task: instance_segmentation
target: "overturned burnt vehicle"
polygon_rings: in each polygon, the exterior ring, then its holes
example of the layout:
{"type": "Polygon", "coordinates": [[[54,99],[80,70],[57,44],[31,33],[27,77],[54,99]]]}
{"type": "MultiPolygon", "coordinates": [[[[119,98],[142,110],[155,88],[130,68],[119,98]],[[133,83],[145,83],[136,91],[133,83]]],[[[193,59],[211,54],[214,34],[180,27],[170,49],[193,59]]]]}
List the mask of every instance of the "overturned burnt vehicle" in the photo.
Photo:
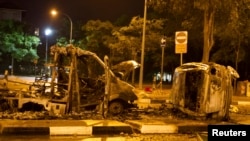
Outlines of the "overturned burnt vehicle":
{"type": "Polygon", "coordinates": [[[232,67],[228,66],[227,67],[212,62],[206,63],[192,62],[190,63],[186,63],[176,68],[174,74],[172,90],[171,94],[173,106],[179,110],[187,114],[196,118],[208,119],[225,120],[229,119],[229,108],[231,103],[233,92],[232,80],[240,77],[238,74],[232,67]]]}

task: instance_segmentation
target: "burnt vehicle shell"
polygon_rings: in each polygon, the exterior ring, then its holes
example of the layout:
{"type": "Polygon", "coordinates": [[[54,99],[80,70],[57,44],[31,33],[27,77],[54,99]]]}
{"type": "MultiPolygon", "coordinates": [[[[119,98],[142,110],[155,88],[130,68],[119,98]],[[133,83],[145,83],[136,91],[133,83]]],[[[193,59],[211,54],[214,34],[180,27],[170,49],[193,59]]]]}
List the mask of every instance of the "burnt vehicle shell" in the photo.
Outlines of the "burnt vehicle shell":
{"type": "MultiPolygon", "coordinates": [[[[134,91],[135,87],[123,80],[117,76],[115,74],[95,53],[77,48],[76,47],[77,52],[76,57],[77,55],[77,67],[79,79],[79,91],[81,99],[80,100],[80,107],[84,108],[95,107],[102,104],[105,91],[105,68],[107,68],[110,75],[110,87],[108,100],[109,102],[109,112],[113,114],[117,114],[122,113],[124,109],[136,106],[133,102],[137,100],[137,96],[134,91]]],[[[137,68],[138,68],[139,64],[133,60],[129,60],[124,62],[120,67],[129,66],[130,68],[126,70],[125,74],[130,74],[128,73],[137,68]],[[132,65],[136,63],[136,66],[132,65]],[[133,62],[132,64],[131,66],[131,62],[133,62]]],[[[68,75],[65,71],[58,71],[59,76],[58,83],[69,83],[68,75]]],[[[63,54],[58,57],[62,58],[63,54]]],[[[62,59],[57,59],[60,60],[62,59]]]]}
{"type": "MultiPolygon", "coordinates": [[[[122,112],[125,108],[130,108],[136,106],[133,102],[138,99],[134,92],[134,87],[131,85],[119,79],[119,78],[115,77],[111,78],[111,83],[109,101],[109,111],[113,114],[118,114],[122,112]]],[[[86,78],[80,78],[80,85],[81,103],[84,103],[80,106],[82,107],[86,107],[87,109],[91,107],[94,107],[98,105],[103,101],[105,83],[101,80],[96,80],[92,78],[88,78],[84,77],[86,78]]]]}
{"type": "MultiPolygon", "coordinates": [[[[17,108],[24,110],[32,104],[37,104],[43,105],[45,109],[50,111],[51,109],[56,110],[54,106],[62,105],[64,108],[67,102],[68,94],[67,96],[68,85],[70,81],[69,76],[69,70],[67,66],[65,66],[62,68],[55,69],[57,72],[57,80],[55,90],[52,96],[50,96],[52,88],[51,82],[45,79],[38,77],[36,78],[34,83],[28,85],[30,89],[25,96],[26,97],[20,96],[23,94],[16,94],[8,99],[18,101],[17,108]],[[30,104],[27,106],[25,105],[30,104]]],[[[105,92],[105,78],[101,72],[101,77],[96,77],[92,73],[98,68],[94,65],[94,69],[90,69],[90,65],[86,64],[86,60],[84,65],[80,63],[83,58],[78,58],[79,66],[87,70],[87,73],[83,70],[79,69],[79,83],[80,103],[80,107],[85,108],[95,108],[102,104],[105,92]],[[86,77],[80,77],[84,75],[86,77]]],[[[136,106],[134,102],[138,98],[134,91],[135,87],[126,82],[115,75],[110,69],[110,87],[108,101],[109,99],[109,112],[113,114],[117,114],[122,113],[124,109],[136,106]]],[[[127,74],[134,69],[138,68],[139,64],[132,60],[128,61],[125,61],[121,67],[119,64],[119,67],[125,68],[124,65],[128,67],[126,72],[122,72],[127,74]],[[133,62],[132,64],[136,64],[136,66],[131,65],[131,62],[133,62]]],[[[94,54],[90,55],[86,55],[99,63],[94,63],[103,69],[107,66],[94,54]]],[[[2,79],[5,81],[1,81],[3,86],[7,85],[7,79],[2,79]]],[[[6,109],[6,107],[3,103],[2,109],[6,109]]],[[[61,108],[57,113],[64,114],[64,112],[60,112],[61,108]]],[[[93,64],[92,60],[90,64],[93,64]]]]}
{"type": "Polygon", "coordinates": [[[239,78],[238,73],[230,66],[226,67],[222,65],[217,64],[213,62],[204,63],[194,62],[190,62],[192,63],[187,63],[180,66],[175,69],[171,94],[174,107],[189,115],[193,116],[197,118],[203,117],[207,118],[211,118],[219,120],[225,120],[229,118],[229,108],[231,103],[233,92],[232,79],[239,78]]]}
{"type": "Polygon", "coordinates": [[[134,60],[127,60],[129,61],[124,61],[119,63],[116,65],[112,66],[111,70],[115,73],[114,74],[122,80],[127,81],[130,73],[131,71],[135,70],[135,69],[140,67],[140,64],[134,60]]]}

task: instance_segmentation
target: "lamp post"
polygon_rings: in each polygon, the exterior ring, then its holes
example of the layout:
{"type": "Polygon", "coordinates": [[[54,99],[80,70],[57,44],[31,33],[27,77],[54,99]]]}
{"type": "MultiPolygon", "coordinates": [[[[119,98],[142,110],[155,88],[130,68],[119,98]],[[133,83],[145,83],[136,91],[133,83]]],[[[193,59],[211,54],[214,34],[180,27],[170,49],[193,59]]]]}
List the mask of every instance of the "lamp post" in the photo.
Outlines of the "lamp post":
{"type": "Polygon", "coordinates": [[[145,36],[146,24],[147,8],[147,0],[145,0],[144,7],[144,16],[143,27],[142,42],[141,58],[141,65],[140,70],[139,85],[139,89],[142,89],[143,81],[143,77],[144,61],[144,56],[145,40],[145,36]]]}
{"type": "MultiPolygon", "coordinates": [[[[73,24],[72,20],[68,14],[62,13],[61,14],[65,16],[66,16],[70,23],[70,33],[69,42],[71,45],[72,41],[72,36],[73,24]]],[[[52,16],[56,16],[58,13],[58,11],[54,9],[55,10],[51,10],[51,14],[52,16]]]]}
{"type": "Polygon", "coordinates": [[[162,86],[163,82],[162,84],[163,78],[163,73],[164,59],[164,49],[166,45],[166,39],[164,36],[161,40],[162,56],[161,69],[161,83],[160,81],[161,89],[162,91],[162,86]]]}
{"type": "Polygon", "coordinates": [[[46,30],[45,28],[46,42],[46,48],[45,59],[47,65],[48,62],[48,37],[52,32],[52,30],[48,28],[46,30]]]}

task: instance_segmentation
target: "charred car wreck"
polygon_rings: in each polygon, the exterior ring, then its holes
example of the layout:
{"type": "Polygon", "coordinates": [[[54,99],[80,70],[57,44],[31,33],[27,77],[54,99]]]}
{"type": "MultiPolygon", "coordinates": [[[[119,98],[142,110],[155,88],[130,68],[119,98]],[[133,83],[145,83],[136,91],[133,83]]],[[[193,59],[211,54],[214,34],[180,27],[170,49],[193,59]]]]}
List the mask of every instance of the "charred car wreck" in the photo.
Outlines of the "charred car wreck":
{"type": "MultiPolygon", "coordinates": [[[[52,101],[60,103],[66,102],[67,107],[65,112],[69,112],[73,110],[78,112],[83,109],[96,108],[97,106],[107,112],[108,111],[113,114],[118,114],[122,112],[125,108],[129,108],[134,105],[133,101],[137,100],[137,96],[134,92],[134,87],[128,83],[118,78],[110,68],[107,55],[105,57],[103,62],[95,53],[78,48],[71,45],[65,47],[51,46],[51,54],[54,58],[53,62],[54,66],[52,71],[51,90],[51,94],[54,95],[53,99],[59,99],[52,101]],[[61,101],[65,100],[65,96],[67,101],[61,101]]],[[[134,69],[139,67],[138,63],[135,65],[129,66],[134,69]]],[[[126,69],[131,70],[130,68],[126,69]]]]}
{"type": "Polygon", "coordinates": [[[212,62],[206,63],[201,63],[193,62],[191,63],[187,63],[180,66],[175,69],[173,81],[172,92],[171,97],[172,95],[172,102],[174,107],[189,115],[193,116],[197,118],[205,117],[206,118],[210,118],[218,120],[225,120],[229,118],[229,109],[231,102],[233,91],[232,80],[239,77],[238,73],[231,67],[229,66],[226,67],[212,62]]]}
{"type": "Polygon", "coordinates": [[[86,110],[94,110],[98,109],[104,111],[114,114],[122,113],[124,109],[135,106],[134,101],[138,99],[134,91],[134,87],[122,79],[129,73],[124,70],[130,71],[139,67],[140,66],[137,62],[130,60],[118,65],[124,69],[119,70],[117,67],[113,67],[117,70],[112,71],[109,65],[107,55],[103,62],[95,53],[78,48],[71,45],[65,47],[51,46],[51,52],[50,52],[53,59],[51,66],[51,71],[52,75],[50,80],[38,79],[34,82],[30,89],[26,94],[19,93],[10,97],[6,94],[3,99],[7,99],[7,101],[12,101],[15,99],[17,107],[20,110],[26,103],[33,102],[43,105],[45,109],[51,112],[63,114],[74,111],[79,112],[86,110]],[[114,74],[119,74],[123,77],[118,77],[114,74]]]}

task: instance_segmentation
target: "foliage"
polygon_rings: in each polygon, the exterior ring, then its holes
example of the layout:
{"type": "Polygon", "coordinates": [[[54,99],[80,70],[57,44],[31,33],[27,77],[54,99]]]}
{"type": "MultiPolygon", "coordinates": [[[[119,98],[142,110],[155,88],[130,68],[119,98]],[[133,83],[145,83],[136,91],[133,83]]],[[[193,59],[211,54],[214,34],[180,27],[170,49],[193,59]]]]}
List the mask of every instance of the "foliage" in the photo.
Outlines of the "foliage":
{"type": "Polygon", "coordinates": [[[218,25],[216,29],[217,29],[215,34],[217,39],[218,39],[218,45],[220,46],[220,50],[219,50],[212,55],[212,60],[216,61],[223,60],[233,62],[242,62],[247,55],[246,52],[247,52],[249,48],[247,48],[249,39],[250,30],[249,23],[250,23],[249,18],[250,11],[249,6],[250,8],[250,3],[245,0],[238,0],[240,1],[235,1],[234,6],[231,10],[230,12],[226,13],[223,11],[219,13],[223,13],[217,18],[218,20],[216,21],[220,21],[220,24],[216,24],[218,25]],[[226,57],[221,54],[230,54],[231,58],[226,57]],[[238,53],[240,56],[236,57],[238,53]],[[225,18],[220,18],[223,16],[225,18]],[[224,25],[225,26],[220,26],[220,25],[224,25]],[[230,50],[231,52],[228,51],[230,50]]]}
{"type": "Polygon", "coordinates": [[[65,46],[69,43],[68,39],[64,38],[66,37],[62,37],[56,40],[58,41],[56,42],[57,46],[61,46],[59,47],[65,46]]]}
{"type": "MultiPolygon", "coordinates": [[[[147,14],[145,52],[145,62],[146,72],[160,68],[161,62],[161,53],[160,40],[164,34],[167,38],[167,45],[165,49],[164,66],[164,70],[171,71],[179,64],[179,56],[175,54],[175,44],[174,40],[176,31],[188,31],[188,52],[183,55],[184,62],[201,61],[212,61],[222,63],[226,65],[246,61],[250,59],[248,54],[249,46],[249,30],[250,32],[249,23],[249,0],[241,0],[235,1],[231,0],[227,1],[223,0],[170,0],[147,0],[147,9],[149,13],[147,14]]],[[[112,63],[116,63],[125,60],[132,59],[139,60],[141,49],[141,44],[143,21],[143,17],[139,16],[132,17],[130,22],[128,22],[128,16],[124,15],[113,24],[108,21],[92,20],[88,21],[82,28],[84,34],[79,42],[80,47],[94,52],[102,58],[105,55],[109,55],[112,63]]]]}
{"type": "MultiPolygon", "coordinates": [[[[219,50],[224,48],[220,46],[228,47],[232,47],[236,49],[231,53],[237,52],[237,48],[239,40],[239,35],[234,33],[242,33],[245,35],[249,35],[246,30],[241,29],[250,29],[245,25],[249,25],[249,0],[241,0],[237,1],[231,0],[227,1],[221,0],[184,0],[148,0],[149,6],[150,6],[164,17],[168,18],[169,22],[171,20],[177,22],[175,30],[182,29],[186,29],[190,34],[190,31],[195,31],[199,36],[203,36],[203,61],[209,61],[209,56],[213,57],[210,59],[214,61],[216,60],[219,61],[218,59],[222,60],[227,58],[219,57],[224,55],[220,54],[225,52],[219,50]],[[199,27],[203,26],[203,30],[195,27],[199,27]],[[212,53],[216,53],[216,55],[210,54],[210,50],[212,53]],[[213,46],[218,47],[212,50],[213,46]],[[216,43],[214,42],[214,38],[216,38],[216,43]],[[203,35],[199,34],[203,32],[203,35]]],[[[247,40],[246,36],[240,38],[242,40],[239,42],[244,42],[247,40]]],[[[188,36],[196,40],[198,36],[188,36]]],[[[193,43],[192,42],[189,37],[189,43],[193,43]]],[[[231,55],[235,58],[237,58],[236,55],[231,55]]],[[[239,57],[244,59],[244,56],[239,57]]],[[[243,55],[242,53],[238,55],[243,55]]]]}
{"type": "Polygon", "coordinates": [[[39,58],[36,52],[37,46],[39,45],[40,41],[40,39],[38,37],[31,35],[25,31],[27,29],[26,24],[16,21],[8,20],[4,20],[0,22],[0,52],[5,54],[9,54],[15,59],[19,61],[28,61],[32,60],[37,59],[39,58]]]}
{"type": "MultiPolygon", "coordinates": [[[[113,32],[113,34],[117,40],[117,42],[113,44],[110,45],[110,46],[114,52],[113,57],[117,60],[132,59],[136,59],[137,54],[142,52],[141,51],[141,38],[143,23],[143,19],[138,16],[132,18],[130,24],[126,26],[121,27],[118,31],[113,32]]],[[[150,20],[146,20],[146,32],[145,51],[146,57],[145,55],[145,60],[151,60],[153,63],[151,67],[159,67],[159,60],[158,60],[161,53],[160,41],[162,37],[163,38],[164,34],[161,34],[164,27],[165,20],[159,19],[154,19],[150,20]]],[[[167,38],[167,43],[165,44],[169,47],[171,40],[171,38],[167,38]]]]}
{"type": "MultiPolygon", "coordinates": [[[[106,21],[95,20],[91,20],[86,23],[82,28],[85,33],[85,38],[79,42],[81,42],[80,47],[84,49],[89,50],[96,53],[101,59],[105,55],[110,56],[110,61],[111,65],[116,64],[122,61],[129,60],[139,60],[138,56],[141,52],[141,36],[142,32],[143,18],[136,16],[131,19],[130,23],[126,26],[118,26],[106,21]]],[[[156,68],[160,69],[159,65],[161,53],[160,41],[163,36],[162,32],[164,28],[165,20],[161,19],[152,19],[147,21],[146,31],[145,58],[146,62],[152,62],[151,67],[149,71],[155,71],[152,69],[156,68]]],[[[167,37],[167,48],[173,45],[170,43],[174,41],[167,37]]],[[[163,66],[167,66],[168,60],[163,66]]],[[[172,58],[177,58],[175,57],[169,57],[172,58]]]]}
{"type": "MultiPolygon", "coordinates": [[[[188,1],[182,1],[162,0],[149,0],[148,3],[149,6],[148,9],[152,8],[154,11],[158,13],[158,18],[163,18],[165,21],[163,32],[166,36],[170,37],[172,42],[169,43],[171,48],[168,52],[167,58],[170,54],[173,57],[169,57],[175,60],[172,62],[179,62],[173,66],[178,66],[180,61],[178,61],[178,54],[176,55],[174,50],[175,46],[175,41],[174,43],[175,36],[175,32],[178,31],[188,31],[188,43],[187,47],[188,51],[187,53],[183,55],[183,62],[198,61],[200,61],[202,57],[203,37],[203,23],[203,16],[201,10],[194,8],[194,6],[192,2],[188,1]]],[[[153,14],[148,14],[151,15],[153,14]]],[[[169,63],[168,66],[170,65],[169,63]]]]}
{"type": "Polygon", "coordinates": [[[82,25],[82,29],[85,33],[85,37],[81,42],[80,47],[87,50],[94,52],[101,58],[104,58],[105,55],[109,55],[110,53],[108,46],[109,43],[112,42],[112,34],[111,34],[114,27],[112,23],[108,21],[103,22],[99,20],[89,20],[83,27],[82,25]]]}
{"type": "MultiPolygon", "coordinates": [[[[249,0],[243,0],[235,1],[231,0],[227,1],[215,0],[183,0],[147,0],[147,10],[153,9],[154,14],[151,13],[147,15],[157,17],[158,19],[162,18],[166,21],[164,27],[164,34],[173,39],[174,39],[174,32],[183,30],[188,31],[188,53],[184,55],[183,60],[188,62],[193,61],[212,61],[219,62],[226,65],[236,63],[235,67],[237,71],[237,62],[241,62],[244,60],[250,60],[247,54],[247,50],[249,50],[249,7],[249,0]]],[[[159,52],[157,56],[156,54],[154,54],[156,59],[158,55],[158,61],[159,63],[159,52]]],[[[172,42],[172,48],[174,45],[172,42]]],[[[168,67],[170,64],[168,61],[168,67]]]]}

